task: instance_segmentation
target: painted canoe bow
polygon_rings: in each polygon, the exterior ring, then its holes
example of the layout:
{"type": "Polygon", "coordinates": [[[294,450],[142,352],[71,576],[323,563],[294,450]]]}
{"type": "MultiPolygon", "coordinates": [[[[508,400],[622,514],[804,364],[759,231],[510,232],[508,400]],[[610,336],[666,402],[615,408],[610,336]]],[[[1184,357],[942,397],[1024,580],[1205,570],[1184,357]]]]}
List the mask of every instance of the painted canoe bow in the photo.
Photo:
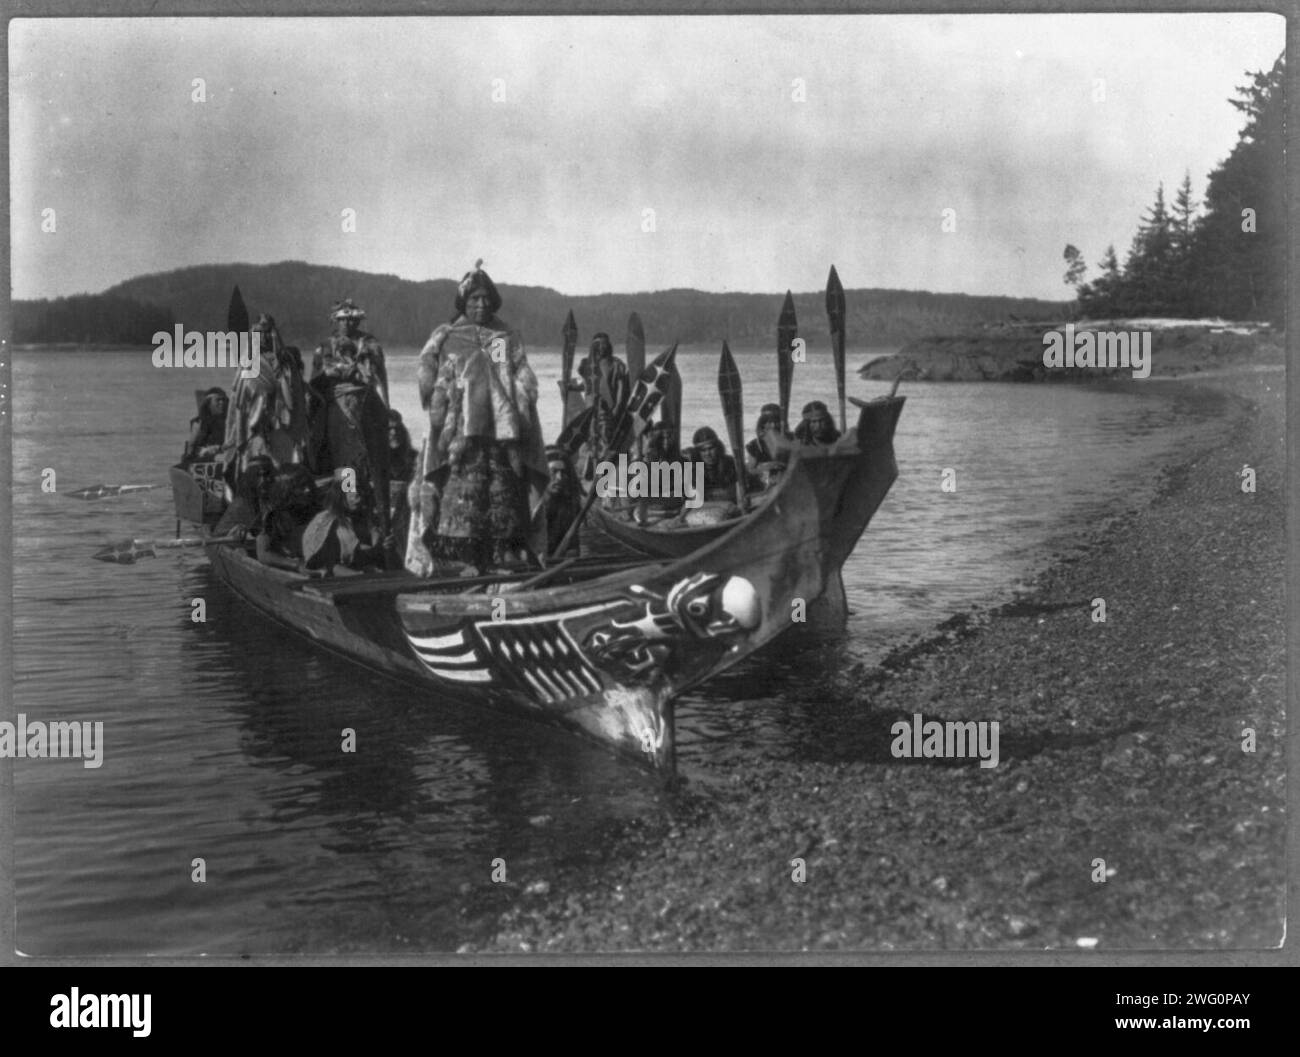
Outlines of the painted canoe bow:
{"type": "Polygon", "coordinates": [[[784,480],[760,508],[687,555],[616,568],[581,563],[562,571],[545,587],[523,590],[509,580],[473,587],[434,585],[405,573],[324,581],[264,566],[240,546],[211,544],[206,548],[216,576],[261,613],[329,650],[375,672],[437,693],[436,699],[510,710],[566,728],[659,770],[674,768],[674,701],[678,695],[748,657],[790,627],[796,599],[814,600],[827,589],[898,474],[891,440],[904,399],[885,397],[862,406],[858,429],[835,448],[796,451],[784,480]]]}

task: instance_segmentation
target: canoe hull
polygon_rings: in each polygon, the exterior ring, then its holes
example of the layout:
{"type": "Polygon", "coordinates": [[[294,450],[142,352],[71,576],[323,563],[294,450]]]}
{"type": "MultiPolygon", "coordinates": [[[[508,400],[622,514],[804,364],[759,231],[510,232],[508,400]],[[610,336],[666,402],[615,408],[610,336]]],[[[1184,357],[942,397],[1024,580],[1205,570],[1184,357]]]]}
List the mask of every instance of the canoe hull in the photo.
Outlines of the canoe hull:
{"type": "Polygon", "coordinates": [[[903,399],[890,398],[864,406],[857,445],[795,457],[780,489],[761,509],[688,555],[663,558],[601,575],[579,569],[547,586],[524,591],[508,581],[472,587],[430,583],[404,573],[333,580],[310,580],[295,573],[265,567],[241,547],[209,544],[214,573],[243,599],[272,620],[375,672],[425,688],[434,704],[446,701],[513,710],[566,727],[658,769],[671,769],[674,761],[673,702],[677,695],[741,661],[789,628],[828,587],[838,584],[839,569],[898,474],[891,441],[903,399]]]}

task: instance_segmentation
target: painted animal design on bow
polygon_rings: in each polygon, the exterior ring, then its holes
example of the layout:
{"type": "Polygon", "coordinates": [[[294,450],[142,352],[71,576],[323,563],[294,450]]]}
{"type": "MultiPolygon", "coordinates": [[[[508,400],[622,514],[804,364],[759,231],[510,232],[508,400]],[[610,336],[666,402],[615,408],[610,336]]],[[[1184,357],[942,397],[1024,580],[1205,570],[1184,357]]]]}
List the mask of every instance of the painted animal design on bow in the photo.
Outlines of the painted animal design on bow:
{"type": "Polygon", "coordinates": [[[669,663],[678,644],[687,639],[704,640],[724,638],[756,628],[761,621],[761,606],[756,590],[747,579],[700,572],[679,582],[662,594],[634,584],[629,591],[644,607],[644,614],[632,620],[615,621],[587,636],[586,649],[595,662],[624,678],[643,679],[669,663]]]}

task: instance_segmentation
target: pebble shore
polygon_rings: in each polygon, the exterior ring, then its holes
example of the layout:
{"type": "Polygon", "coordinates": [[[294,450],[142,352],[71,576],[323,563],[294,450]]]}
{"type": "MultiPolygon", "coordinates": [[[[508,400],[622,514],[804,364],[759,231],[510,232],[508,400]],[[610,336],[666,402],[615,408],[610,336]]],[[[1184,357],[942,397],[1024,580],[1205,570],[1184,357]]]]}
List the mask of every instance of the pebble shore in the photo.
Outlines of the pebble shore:
{"type": "Polygon", "coordinates": [[[1230,394],[1232,441],[1166,471],[1158,497],[1144,509],[1113,520],[1083,548],[1053,565],[1020,600],[997,609],[959,615],[852,681],[857,690],[826,706],[823,738],[798,760],[725,760],[716,783],[669,793],[669,822],[625,827],[583,860],[568,864],[501,915],[492,934],[463,952],[656,952],[1127,951],[1270,948],[1282,941],[1285,909],[1285,372],[1242,370],[1199,382],[1230,394]],[[998,766],[982,769],[976,760],[899,759],[891,755],[891,727],[918,714],[926,720],[999,723],[998,766]],[[1242,491],[1244,465],[1255,470],[1255,492],[1242,491]],[[1106,622],[1093,621],[1097,598],[1105,599],[1106,622]]]}

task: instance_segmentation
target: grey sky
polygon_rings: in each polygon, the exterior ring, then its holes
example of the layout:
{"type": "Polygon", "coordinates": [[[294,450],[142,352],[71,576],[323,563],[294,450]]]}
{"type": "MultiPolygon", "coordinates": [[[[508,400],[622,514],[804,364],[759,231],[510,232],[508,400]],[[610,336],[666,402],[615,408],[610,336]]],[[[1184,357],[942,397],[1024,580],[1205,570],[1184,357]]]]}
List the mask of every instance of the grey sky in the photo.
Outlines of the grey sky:
{"type": "Polygon", "coordinates": [[[834,261],[846,285],[1064,298],[1062,247],[1072,241],[1092,264],[1112,241],[1122,255],[1160,180],[1170,194],[1188,169],[1199,198],[1209,170],[1233,148],[1242,118],[1226,101],[1248,70],[1267,69],[1285,46],[1282,16],[1264,14],[848,16],[662,18],[18,20],[9,29],[13,295],[22,299],[99,290],[133,275],[204,263],[298,259],[420,279],[459,276],[481,256],[498,282],[550,286],[571,294],[687,287],[768,292],[818,289],[834,261]],[[941,231],[944,209],[956,210],[956,232],[941,231]],[[342,210],[356,210],[356,232],[343,232],[342,210]],[[56,232],[40,230],[45,208],[55,209],[56,232]],[[206,102],[192,102],[194,78],[205,80],[206,102]]]}

